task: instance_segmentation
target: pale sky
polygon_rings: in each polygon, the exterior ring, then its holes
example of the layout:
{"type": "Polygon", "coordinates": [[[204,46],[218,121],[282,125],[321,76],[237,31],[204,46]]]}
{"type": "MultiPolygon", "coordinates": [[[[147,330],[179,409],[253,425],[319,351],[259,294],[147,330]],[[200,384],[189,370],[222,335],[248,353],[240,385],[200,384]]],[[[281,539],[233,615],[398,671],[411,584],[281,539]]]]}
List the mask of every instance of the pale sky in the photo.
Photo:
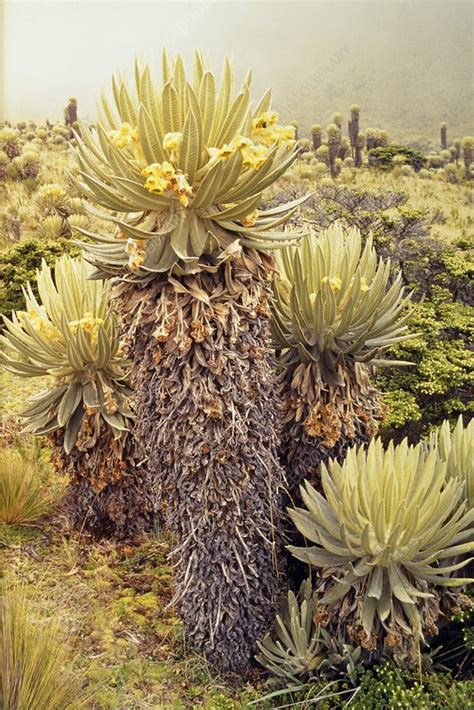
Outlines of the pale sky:
{"type": "Polygon", "coordinates": [[[331,111],[346,111],[351,103],[362,103],[370,119],[382,123],[390,119],[390,110],[406,111],[408,122],[416,111],[424,119],[428,102],[435,126],[447,116],[466,132],[470,119],[465,107],[472,89],[473,3],[465,0],[373,0],[279,1],[228,2],[221,0],[198,2],[165,2],[161,0],[118,2],[114,0],[36,1],[6,0],[3,10],[3,106],[2,116],[14,121],[30,119],[38,121],[62,119],[62,109],[69,96],[78,97],[80,114],[85,118],[94,118],[96,101],[102,89],[109,91],[111,73],[131,69],[136,55],[159,65],[163,45],[172,53],[181,52],[189,60],[197,47],[208,57],[218,74],[223,55],[229,55],[241,77],[249,66],[253,69],[255,93],[273,85],[275,104],[287,120],[302,119],[303,123],[328,122],[331,111]]]}

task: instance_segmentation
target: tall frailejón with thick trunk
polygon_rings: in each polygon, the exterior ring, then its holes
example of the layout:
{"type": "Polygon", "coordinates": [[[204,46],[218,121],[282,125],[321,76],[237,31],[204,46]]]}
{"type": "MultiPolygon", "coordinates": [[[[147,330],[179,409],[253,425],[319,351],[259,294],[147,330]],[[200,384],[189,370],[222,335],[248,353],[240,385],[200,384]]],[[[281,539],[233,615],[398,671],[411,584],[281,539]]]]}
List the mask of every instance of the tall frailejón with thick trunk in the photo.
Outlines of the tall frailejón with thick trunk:
{"type": "Polygon", "coordinates": [[[383,411],[379,393],[370,381],[370,366],[405,364],[382,360],[380,355],[388,346],[412,336],[406,334],[406,305],[409,298],[404,296],[400,275],[390,284],[390,262],[378,260],[370,238],[362,245],[360,233],[355,229],[345,232],[341,226],[335,225],[319,235],[307,235],[298,249],[288,247],[277,255],[279,274],[274,281],[275,302],[272,329],[280,361],[279,385],[283,401],[283,423],[281,456],[287,471],[290,494],[299,500],[299,485],[306,479],[318,485],[320,464],[333,458],[342,461],[349,447],[368,442],[377,431],[377,423],[383,411]]]}
{"type": "Polygon", "coordinates": [[[56,262],[53,272],[44,262],[37,275],[38,301],[29,284],[25,292],[26,310],[14,313],[11,319],[4,318],[6,332],[0,337],[1,359],[8,370],[22,377],[47,377],[44,391],[33,397],[24,413],[28,432],[47,435],[53,447],[53,461],[60,472],[69,474],[69,484],[66,495],[67,516],[73,527],[97,536],[128,538],[153,528],[156,516],[156,505],[152,496],[149,472],[139,462],[130,430],[133,426],[133,415],[130,406],[131,391],[126,380],[128,367],[121,351],[117,316],[111,309],[110,288],[89,279],[94,269],[84,261],[63,257],[56,262]]]}
{"type": "Polygon", "coordinates": [[[104,216],[117,224],[114,236],[88,234],[95,242],[83,245],[99,276],[116,278],[116,293],[123,317],[137,403],[136,433],[155,479],[157,496],[166,522],[176,534],[177,602],[188,642],[223,670],[245,671],[256,648],[256,641],[269,626],[281,586],[281,569],[277,568],[280,543],[280,492],[286,480],[276,457],[278,442],[277,406],[269,327],[270,278],[274,267],[268,251],[294,242],[298,236],[278,229],[301,201],[260,212],[261,193],[296,160],[294,127],[279,125],[267,92],[253,111],[249,105],[250,74],[234,98],[232,69],[226,60],[220,88],[197,54],[193,79],[188,81],[180,56],[173,63],[163,54],[163,86],[158,90],[148,68],[135,67],[135,89],[131,92],[123,82],[113,81],[114,107],[102,100],[102,118],[94,135],[82,125],[78,140],[79,184],[92,200],[115,214],[104,216]]]}

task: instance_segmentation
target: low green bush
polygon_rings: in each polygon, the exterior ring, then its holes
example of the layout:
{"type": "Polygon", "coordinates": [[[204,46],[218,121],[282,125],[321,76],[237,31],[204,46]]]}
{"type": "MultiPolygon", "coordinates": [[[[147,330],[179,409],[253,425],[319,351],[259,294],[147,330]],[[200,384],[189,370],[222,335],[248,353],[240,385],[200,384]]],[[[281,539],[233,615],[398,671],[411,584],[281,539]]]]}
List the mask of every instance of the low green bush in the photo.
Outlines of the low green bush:
{"type": "Polygon", "coordinates": [[[422,152],[408,145],[403,145],[391,144],[385,147],[381,147],[373,148],[368,151],[368,162],[370,166],[385,170],[390,170],[398,163],[400,159],[394,160],[395,156],[403,156],[405,159],[404,164],[408,165],[418,172],[426,163],[426,157],[422,152]]]}
{"type": "Polygon", "coordinates": [[[384,709],[417,710],[439,710],[443,708],[447,710],[463,710],[470,707],[474,691],[474,681],[454,681],[450,674],[421,674],[404,671],[388,663],[384,663],[361,673],[358,691],[351,700],[350,707],[354,710],[380,710],[384,709]]]}
{"type": "Polygon", "coordinates": [[[382,371],[377,378],[377,383],[384,394],[385,401],[388,406],[388,414],[384,427],[384,435],[397,441],[406,436],[415,441],[446,418],[454,422],[461,415],[468,417],[474,414],[471,394],[474,383],[474,355],[470,346],[474,335],[474,307],[455,299],[448,289],[431,285],[432,298],[413,304],[410,330],[419,336],[390,349],[389,357],[414,363],[411,367],[393,368],[382,371]]]}
{"type": "Polygon", "coordinates": [[[43,258],[50,267],[54,264],[55,260],[64,254],[75,256],[80,256],[80,249],[69,240],[62,238],[43,242],[35,239],[29,239],[23,240],[16,245],[0,253],[0,314],[9,316],[12,310],[17,310],[22,308],[24,304],[24,299],[21,286],[25,286],[27,281],[31,282],[33,290],[37,296],[35,278],[37,270],[40,266],[43,258]]]}

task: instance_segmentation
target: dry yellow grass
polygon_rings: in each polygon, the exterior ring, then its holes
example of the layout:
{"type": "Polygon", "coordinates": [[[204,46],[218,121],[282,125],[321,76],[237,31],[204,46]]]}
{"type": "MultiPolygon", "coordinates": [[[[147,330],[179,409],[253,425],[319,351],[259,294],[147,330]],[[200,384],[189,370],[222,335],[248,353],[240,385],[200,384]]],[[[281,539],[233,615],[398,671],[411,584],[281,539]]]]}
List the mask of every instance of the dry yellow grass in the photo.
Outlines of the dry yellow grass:
{"type": "Polygon", "coordinates": [[[0,590],[0,701],[3,710],[78,710],[91,706],[91,693],[84,690],[86,677],[84,671],[79,669],[77,661],[70,652],[64,632],[64,621],[59,615],[47,616],[39,599],[32,601],[28,598],[27,587],[14,580],[8,579],[3,581],[0,590]]]}
{"type": "Polygon", "coordinates": [[[18,446],[5,448],[0,452],[0,524],[22,526],[34,525],[53,511],[55,504],[59,501],[64,485],[58,478],[53,476],[49,466],[42,455],[38,444],[22,448],[18,446]]]}

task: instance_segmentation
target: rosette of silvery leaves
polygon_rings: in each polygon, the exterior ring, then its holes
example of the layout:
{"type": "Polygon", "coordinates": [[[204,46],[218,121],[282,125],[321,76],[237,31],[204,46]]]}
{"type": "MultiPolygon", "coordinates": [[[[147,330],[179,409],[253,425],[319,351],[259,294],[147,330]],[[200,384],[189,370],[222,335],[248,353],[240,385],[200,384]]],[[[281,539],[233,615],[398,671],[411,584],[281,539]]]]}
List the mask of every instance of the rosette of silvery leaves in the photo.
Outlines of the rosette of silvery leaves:
{"type": "Polygon", "coordinates": [[[94,241],[82,245],[102,276],[118,275],[137,282],[147,282],[161,273],[186,274],[218,268],[220,263],[235,256],[244,247],[265,251],[291,244],[302,234],[278,230],[306,197],[266,210],[259,210],[263,191],[276,181],[297,158],[294,126],[280,126],[278,115],[271,108],[271,93],[267,91],[253,110],[250,101],[250,73],[246,78],[238,94],[233,98],[233,74],[229,61],[225,61],[220,89],[212,72],[206,69],[200,54],[196,54],[193,80],[187,80],[182,59],[178,56],[173,64],[164,52],[161,88],[154,83],[149,66],[135,66],[135,89],[131,90],[124,81],[113,79],[113,106],[102,97],[101,118],[93,130],[82,124],[77,139],[78,170],[75,180],[88,199],[111,211],[105,214],[89,206],[95,215],[116,223],[117,229],[112,236],[78,230],[94,241]]]}

